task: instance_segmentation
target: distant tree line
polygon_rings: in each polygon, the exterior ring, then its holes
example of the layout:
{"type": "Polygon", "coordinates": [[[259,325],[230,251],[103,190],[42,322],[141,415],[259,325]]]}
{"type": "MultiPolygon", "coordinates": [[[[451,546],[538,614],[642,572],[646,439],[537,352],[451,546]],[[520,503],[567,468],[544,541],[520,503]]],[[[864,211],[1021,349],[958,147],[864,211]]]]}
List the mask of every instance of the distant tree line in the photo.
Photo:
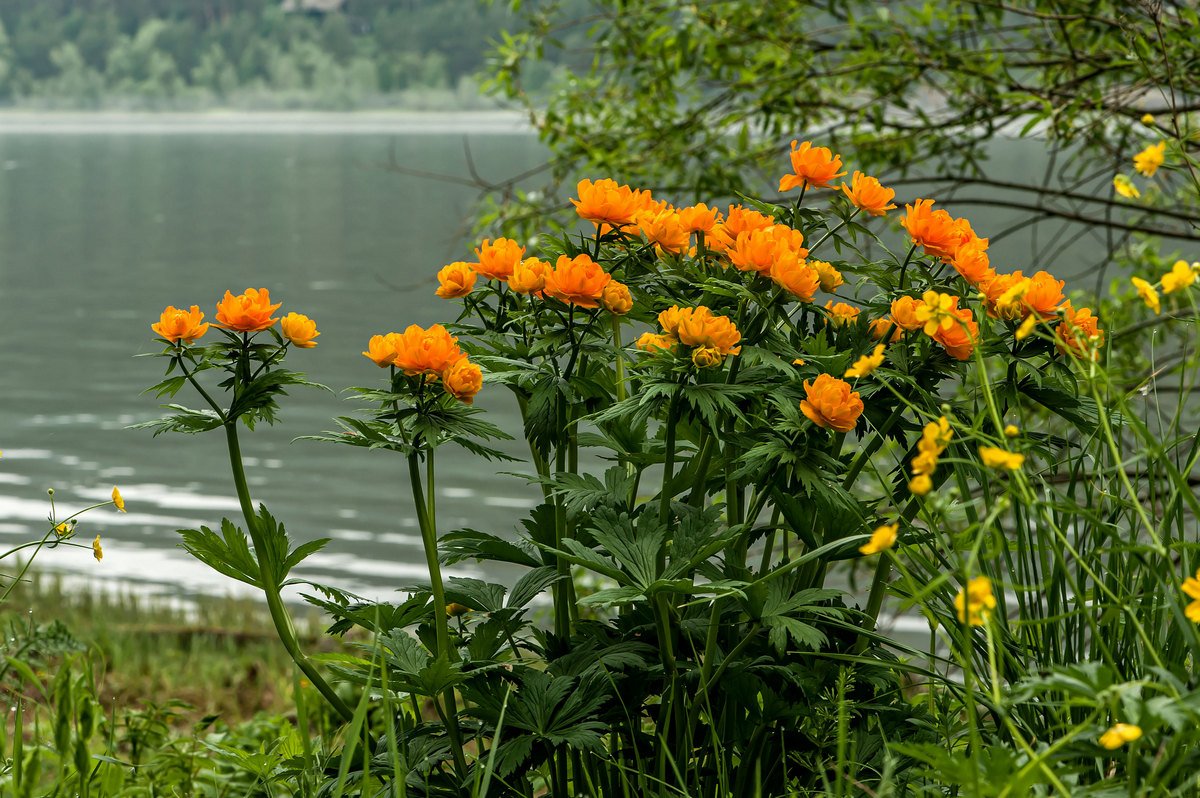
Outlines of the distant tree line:
{"type": "MultiPolygon", "coordinates": [[[[126,107],[188,108],[205,106],[346,108],[401,104],[471,105],[481,102],[475,77],[487,63],[488,51],[511,21],[508,4],[461,0],[347,0],[332,14],[285,10],[280,0],[0,0],[0,104],[73,108],[126,107]]],[[[560,46],[547,62],[525,75],[526,88],[536,92],[554,79],[561,55],[572,48],[560,46]]],[[[569,0],[568,4],[583,8],[583,0],[569,0]]]]}

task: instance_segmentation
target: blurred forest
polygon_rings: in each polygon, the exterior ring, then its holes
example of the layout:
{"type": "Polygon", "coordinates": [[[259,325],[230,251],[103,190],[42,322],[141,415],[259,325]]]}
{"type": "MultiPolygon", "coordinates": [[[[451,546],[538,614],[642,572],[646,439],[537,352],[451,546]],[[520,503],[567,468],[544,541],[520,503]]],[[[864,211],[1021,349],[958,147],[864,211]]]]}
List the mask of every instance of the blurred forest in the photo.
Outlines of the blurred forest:
{"type": "MultiPolygon", "coordinates": [[[[487,107],[497,102],[480,96],[477,76],[486,65],[487,53],[511,20],[508,4],[463,0],[115,0],[0,0],[0,104],[21,107],[77,109],[188,109],[222,107],[254,109],[457,108],[487,107]]],[[[527,90],[535,94],[549,87],[571,47],[565,41],[525,75],[527,90]]],[[[573,5],[582,16],[584,0],[553,4],[571,13],[573,5]]]]}

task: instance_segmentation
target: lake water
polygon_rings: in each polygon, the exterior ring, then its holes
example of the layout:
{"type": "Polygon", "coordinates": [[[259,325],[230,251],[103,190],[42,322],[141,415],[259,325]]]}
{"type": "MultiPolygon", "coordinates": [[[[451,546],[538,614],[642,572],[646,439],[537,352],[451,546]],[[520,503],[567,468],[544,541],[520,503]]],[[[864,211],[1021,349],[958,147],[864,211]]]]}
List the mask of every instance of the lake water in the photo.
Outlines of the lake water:
{"type": "MultiPolygon", "coordinates": [[[[465,258],[474,189],[387,171],[389,149],[405,167],[466,176],[465,140],[484,178],[497,181],[538,163],[545,154],[516,117],[468,115],[397,116],[111,117],[0,115],[0,545],[21,543],[46,530],[47,487],[55,487],[60,517],[121,488],[130,512],[101,508],[81,519],[80,541],[102,534],[107,556],[99,564],[82,548],[44,552],[42,567],[173,596],[228,592],[240,587],[189,558],[177,545],[177,529],[238,517],[221,434],[153,437],[126,427],[159,415],[155,399],[138,393],[161,378],[164,361],[133,356],[157,350],[149,327],[164,306],[197,304],[210,315],[223,291],[266,286],[285,307],[315,317],[323,334],[314,350],[291,353],[289,365],[336,389],[379,381],[379,370],[359,354],[371,334],[452,318],[458,306],[433,297],[435,271],[448,261],[465,258]]],[[[281,424],[242,437],[255,499],[266,503],[296,539],[334,538],[326,550],[306,563],[299,575],[379,597],[425,574],[404,462],[398,455],[290,440],[331,428],[330,417],[355,410],[343,397],[298,388],[284,404],[281,424]]],[[[439,458],[440,529],[467,526],[504,534],[535,501],[539,490],[501,472],[525,467],[482,463],[448,448],[439,458]]],[[[1036,179],[1041,167],[1033,145],[1010,143],[996,151],[996,170],[1007,179],[1036,179]]],[[[508,392],[495,388],[479,398],[495,422],[516,433],[516,411],[508,392]]],[[[1078,275],[1093,263],[1097,246],[1083,241],[1052,269],[1064,276],[1078,275]]],[[[1018,235],[994,247],[1002,266],[1026,267],[1031,237],[1018,235]]],[[[1014,216],[962,208],[985,236],[1008,225],[1014,216]]],[[[179,399],[196,407],[200,402],[185,389],[179,399]]]]}
{"type": "MultiPolygon", "coordinates": [[[[334,388],[375,384],[382,372],[360,354],[371,334],[453,318],[458,306],[434,297],[436,269],[465,255],[474,191],[467,187],[409,177],[384,169],[392,147],[397,163],[434,172],[465,175],[464,140],[468,141],[486,179],[501,179],[538,162],[544,152],[512,117],[365,119],[356,126],[330,117],[250,126],[243,122],[59,119],[48,125],[35,116],[0,121],[0,533],[0,545],[17,544],[43,532],[49,508],[46,488],[55,487],[59,517],[106,497],[117,483],[128,503],[128,514],[101,507],[80,519],[79,540],[102,534],[106,558],[97,564],[86,550],[63,548],[41,554],[39,565],[101,580],[133,580],[141,590],[176,595],[225,592],[237,586],[177,549],[177,529],[239,517],[220,434],[151,436],[125,427],[159,415],[156,398],[138,392],[161,379],[165,361],[133,356],[158,349],[149,326],[166,305],[199,305],[210,317],[223,291],[266,286],[285,307],[314,317],[322,333],[317,348],[290,354],[289,365],[334,388]]],[[[281,424],[242,435],[255,499],[268,505],[295,538],[333,537],[334,543],[306,564],[302,576],[379,596],[426,573],[402,457],[291,439],[331,428],[330,417],[356,410],[344,397],[299,388],[284,403],[281,424]]],[[[499,532],[509,531],[539,490],[447,449],[439,458],[440,528],[467,526],[499,532]]],[[[517,419],[509,394],[497,389],[479,400],[497,422],[515,431],[517,419]]],[[[201,404],[186,389],[177,397],[185,404],[201,404]]]]}

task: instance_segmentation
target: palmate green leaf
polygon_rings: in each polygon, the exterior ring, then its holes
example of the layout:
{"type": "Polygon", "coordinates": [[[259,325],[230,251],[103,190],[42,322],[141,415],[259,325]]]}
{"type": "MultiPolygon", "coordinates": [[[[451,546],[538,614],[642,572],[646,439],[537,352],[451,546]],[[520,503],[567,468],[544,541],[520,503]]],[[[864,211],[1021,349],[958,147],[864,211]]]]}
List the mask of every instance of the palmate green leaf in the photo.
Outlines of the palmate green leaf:
{"type": "Polygon", "coordinates": [[[395,433],[395,428],[392,423],[373,419],[363,419],[352,417],[338,417],[333,420],[341,427],[341,431],[331,431],[319,435],[299,436],[295,440],[310,440],[342,444],[370,449],[386,449],[408,455],[413,449],[412,445],[395,433]]]}
{"type": "Polygon", "coordinates": [[[249,383],[241,386],[230,407],[228,414],[231,419],[241,419],[251,430],[259,420],[274,424],[278,408],[277,397],[287,395],[286,386],[297,385],[317,388],[333,393],[328,387],[308,380],[301,374],[283,369],[268,369],[249,383]]]}
{"type": "Polygon", "coordinates": [[[176,412],[158,419],[129,425],[129,429],[152,429],[154,437],[167,432],[176,432],[188,434],[195,434],[210,431],[222,426],[222,420],[212,410],[198,410],[175,404],[169,404],[162,406],[176,412]]]}
{"type": "Polygon", "coordinates": [[[595,541],[628,577],[621,582],[646,590],[659,578],[657,559],[666,538],[666,531],[650,513],[642,514],[636,527],[629,515],[603,508],[595,511],[591,516],[589,528],[595,541]]]}
{"type": "Polygon", "coordinates": [[[508,598],[505,606],[511,609],[524,608],[538,596],[547,590],[562,578],[557,572],[555,568],[550,566],[545,566],[534,569],[523,575],[513,586],[509,592],[508,598]]]}
{"type": "Polygon", "coordinates": [[[222,519],[220,535],[205,526],[195,529],[182,529],[177,531],[183,538],[181,545],[187,552],[219,573],[257,588],[261,586],[259,566],[251,550],[245,533],[228,519],[222,519]]]}
{"type": "Polygon", "coordinates": [[[623,467],[615,466],[605,470],[603,482],[593,474],[573,474],[565,472],[555,474],[549,481],[555,495],[560,496],[569,515],[595,511],[601,508],[625,507],[636,476],[627,472],[623,467]]]}
{"type": "Polygon", "coordinates": [[[439,542],[440,559],[443,564],[450,565],[469,559],[484,561],[506,562],[536,568],[542,564],[535,552],[525,545],[472,529],[460,529],[443,535],[439,542]]]}
{"type": "Polygon", "coordinates": [[[504,600],[507,588],[502,585],[487,582],[478,579],[463,577],[451,577],[445,580],[445,588],[447,601],[464,605],[473,610],[491,613],[501,611],[505,607],[504,600]]]}
{"type": "Polygon", "coordinates": [[[511,728],[524,730],[537,740],[552,747],[566,746],[600,753],[607,726],[595,718],[595,713],[609,696],[606,686],[597,679],[578,679],[567,676],[555,676],[532,669],[524,669],[521,673],[520,689],[510,695],[505,724],[511,728]]]}
{"type": "Polygon", "coordinates": [[[309,594],[301,594],[307,602],[327,612],[335,620],[325,632],[331,635],[342,635],[356,625],[375,634],[381,634],[413,625],[428,616],[430,603],[428,594],[418,594],[399,604],[369,601],[340,591],[310,582],[305,582],[331,597],[325,599],[309,594]]]}

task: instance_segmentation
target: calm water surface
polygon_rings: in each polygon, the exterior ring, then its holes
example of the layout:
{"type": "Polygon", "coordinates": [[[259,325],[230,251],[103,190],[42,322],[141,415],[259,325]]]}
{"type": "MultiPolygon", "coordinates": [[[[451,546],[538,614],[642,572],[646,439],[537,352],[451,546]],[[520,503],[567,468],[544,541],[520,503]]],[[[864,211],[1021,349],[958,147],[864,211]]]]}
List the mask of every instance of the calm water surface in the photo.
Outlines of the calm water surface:
{"type": "MultiPolygon", "coordinates": [[[[315,317],[322,332],[318,348],[289,355],[289,365],[334,388],[375,383],[381,372],[360,353],[373,333],[444,320],[457,309],[433,296],[434,272],[447,261],[464,258],[473,191],[469,188],[407,177],[383,169],[391,146],[399,163],[442,173],[464,174],[463,140],[471,128],[403,126],[246,132],[238,129],[90,130],[85,124],[52,130],[0,129],[0,545],[20,543],[44,531],[52,485],[60,517],[107,496],[113,484],[120,485],[130,512],[96,509],[80,520],[80,540],[102,533],[107,556],[97,564],[84,549],[60,549],[42,554],[42,566],[103,580],[135,580],[143,590],[181,596],[231,591],[237,585],[205,568],[178,548],[176,529],[238,517],[221,434],[157,437],[125,427],[158,416],[157,401],[138,392],[161,378],[165,361],[133,356],[157,350],[149,326],[164,306],[198,304],[210,316],[223,290],[267,286],[285,307],[315,317]]],[[[331,428],[330,417],[355,410],[341,395],[298,389],[284,403],[281,424],[242,436],[255,501],[265,501],[295,539],[334,538],[327,550],[307,562],[299,575],[380,597],[425,573],[401,457],[291,439],[331,428]]],[[[532,503],[537,489],[449,449],[439,459],[440,527],[467,526],[504,533],[532,503]]],[[[469,134],[471,148],[487,178],[500,179],[538,162],[543,155],[532,136],[501,126],[485,135],[469,134]]],[[[496,391],[479,402],[500,425],[515,429],[515,410],[506,394],[496,391]]],[[[200,405],[186,390],[177,397],[183,404],[200,405]]]]}

